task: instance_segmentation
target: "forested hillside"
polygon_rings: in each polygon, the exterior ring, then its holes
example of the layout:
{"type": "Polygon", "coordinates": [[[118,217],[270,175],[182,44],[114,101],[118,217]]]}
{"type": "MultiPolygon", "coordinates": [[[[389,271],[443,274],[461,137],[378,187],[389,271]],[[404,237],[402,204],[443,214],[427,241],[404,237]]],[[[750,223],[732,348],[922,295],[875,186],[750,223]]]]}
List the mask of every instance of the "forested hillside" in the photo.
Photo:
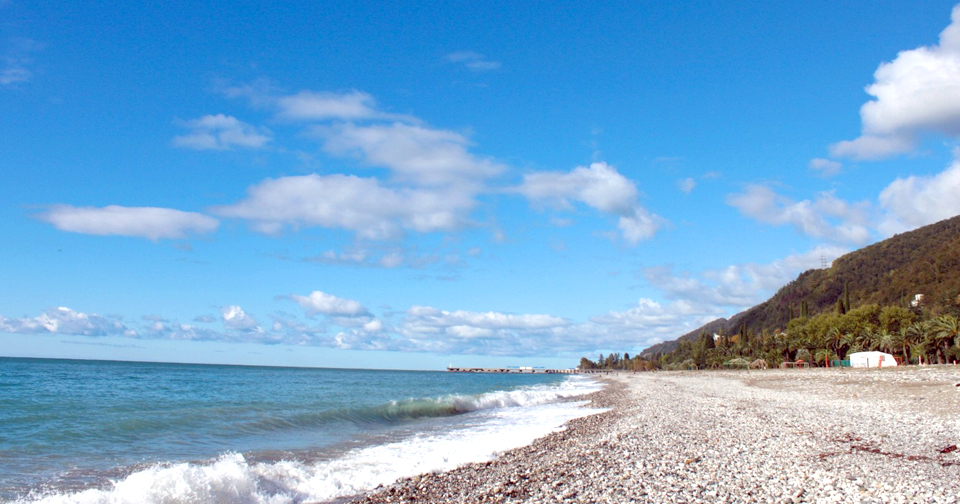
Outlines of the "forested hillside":
{"type": "Polygon", "coordinates": [[[792,319],[807,318],[828,312],[844,313],[860,306],[898,307],[916,310],[927,318],[960,314],[957,303],[960,295],[960,216],[898,235],[840,257],[827,269],[807,270],[765,302],[727,319],[720,319],[672,341],[652,346],[640,354],[645,358],[674,351],[680,341],[693,341],[701,334],[732,334],[748,331],[754,334],[773,333],[785,330],[792,319]],[[911,303],[917,294],[922,294],[922,304],[912,307],[911,303]]]}

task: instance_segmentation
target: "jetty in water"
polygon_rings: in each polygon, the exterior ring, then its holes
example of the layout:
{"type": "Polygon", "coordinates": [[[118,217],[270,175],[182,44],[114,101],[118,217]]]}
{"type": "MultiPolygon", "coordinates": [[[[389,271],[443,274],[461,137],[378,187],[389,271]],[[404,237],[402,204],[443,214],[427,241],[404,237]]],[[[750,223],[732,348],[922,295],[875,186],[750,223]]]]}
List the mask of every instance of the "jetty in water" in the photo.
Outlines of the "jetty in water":
{"type": "Polygon", "coordinates": [[[497,368],[475,367],[460,367],[448,366],[447,371],[458,373],[501,373],[524,374],[591,374],[606,373],[611,370],[584,370],[575,368],[563,369],[550,369],[539,367],[503,367],[497,368]]]}

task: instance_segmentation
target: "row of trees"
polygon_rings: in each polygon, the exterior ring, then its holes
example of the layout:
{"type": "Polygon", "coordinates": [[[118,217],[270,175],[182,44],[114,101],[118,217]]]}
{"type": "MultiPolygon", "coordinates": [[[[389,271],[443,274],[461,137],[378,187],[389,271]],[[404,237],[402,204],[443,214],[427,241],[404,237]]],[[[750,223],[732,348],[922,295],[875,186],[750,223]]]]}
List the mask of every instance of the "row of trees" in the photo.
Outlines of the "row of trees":
{"type": "Polygon", "coordinates": [[[916,310],[895,306],[881,307],[875,304],[869,304],[847,311],[842,309],[813,316],[802,316],[792,319],[783,330],[766,331],[756,334],[743,326],[738,333],[710,335],[702,332],[695,341],[682,341],[673,352],[657,357],[657,363],[664,368],[714,368],[729,365],[734,359],[738,363],[760,359],[773,367],[785,361],[805,361],[827,366],[831,361],[844,360],[850,353],[868,350],[880,350],[896,356],[901,363],[946,363],[960,359],[960,319],[950,314],[935,316],[916,310]]]}
{"type": "Polygon", "coordinates": [[[622,357],[617,353],[612,353],[606,356],[601,353],[598,357],[597,361],[592,361],[586,357],[582,357],[579,366],[580,369],[589,370],[616,370],[639,371],[650,371],[658,368],[654,361],[647,360],[637,356],[631,358],[629,353],[624,353],[622,357]]]}
{"type": "Polygon", "coordinates": [[[960,360],[960,319],[952,314],[932,314],[919,307],[909,308],[868,304],[849,310],[839,301],[835,310],[810,316],[804,305],[785,328],[757,333],[742,325],[736,334],[709,334],[702,332],[695,340],[681,340],[674,351],[653,356],[647,359],[614,353],[607,356],[601,354],[596,362],[584,357],[579,364],[582,369],[611,369],[639,371],[657,369],[701,369],[744,366],[761,361],[772,368],[783,362],[804,361],[821,365],[845,359],[851,353],[868,350],[879,350],[895,355],[901,364],[946,363],[960,360]]]}

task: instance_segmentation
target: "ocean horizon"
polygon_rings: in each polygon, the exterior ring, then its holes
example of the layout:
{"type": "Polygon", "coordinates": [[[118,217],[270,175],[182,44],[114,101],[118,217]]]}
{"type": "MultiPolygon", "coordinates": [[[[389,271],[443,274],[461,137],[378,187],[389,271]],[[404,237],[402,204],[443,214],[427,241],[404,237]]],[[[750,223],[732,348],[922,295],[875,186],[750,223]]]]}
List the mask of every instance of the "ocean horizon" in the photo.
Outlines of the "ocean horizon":
{"type": "Polygon", "coordinates": [[[578,397],[599,389],[598,383],[586,377],[544,374],[485,374],[426,371],[352,369],[20,358],[0,357],[0,501],[17,503],[224,502],[327,502],[363,493],[406,476],[449,469],[470,462],[489,460],[498,452],[521,446],[561,427],[566,421],[597,411],[584,408],[578,397]]]}

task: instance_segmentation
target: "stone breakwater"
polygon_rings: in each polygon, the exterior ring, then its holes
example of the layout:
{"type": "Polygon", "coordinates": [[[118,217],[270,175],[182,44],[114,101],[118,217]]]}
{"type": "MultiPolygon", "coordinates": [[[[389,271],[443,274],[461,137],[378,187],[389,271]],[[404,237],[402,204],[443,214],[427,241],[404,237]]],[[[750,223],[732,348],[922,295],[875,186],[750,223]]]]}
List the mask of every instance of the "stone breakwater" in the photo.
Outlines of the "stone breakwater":
{"type": "Polygon", "coordinates": [[[361,503],[606,502],[610,503],[723,502],[791,503],[795,502],[892,503],[960,503],[960,450],[950,449],[960,442],[960,394],[953,385],[960,380],[960,367],[936,366],[875,370],[840,369],[623,374],[604,378],[610,385],[590,398],[595,406],[613,408],[607,412],[571,421],[565,430],[540,439],[526,447],[507,452],[491,462],[468,465],[446,473],[427,474],[400,481],[355,501],[361,503]]]}

